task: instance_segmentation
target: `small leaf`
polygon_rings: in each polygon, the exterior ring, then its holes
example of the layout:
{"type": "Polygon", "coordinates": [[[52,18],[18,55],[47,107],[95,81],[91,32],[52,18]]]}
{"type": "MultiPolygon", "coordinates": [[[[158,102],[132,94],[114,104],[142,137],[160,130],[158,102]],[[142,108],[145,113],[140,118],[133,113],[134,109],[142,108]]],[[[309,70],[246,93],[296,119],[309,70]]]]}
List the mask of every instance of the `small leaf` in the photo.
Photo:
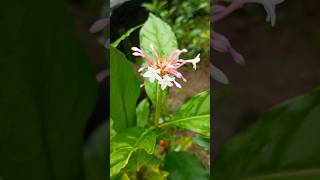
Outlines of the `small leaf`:
{"type": "Polygon", "coordinates": [[[114,129],[118,132],[122,132],[125,128],[133,126],[136,124],[136,114],[135,109],[138,98],[140,94],[140,86],[132,64],[126,59],[123,53],[122,53],[114,47],[110,47],[110,103],[111,101],[110,113],[114,123],[114,129]]]}
{"type": "Polygon", "coordinates": [[[213,167],[213,178],[217,180],[233,179],[264,180],[315,180],[320,178],[320,146],[319,135],[320,123],[319,119],[320,115],[320,90],[318,89],[302,96],[294,98],[274,107],[262,115],[262,117],[244,132],[234,137],[228,141],[218,154],[213,167]]]}
{"type": "Polygon", "coordinates": [[[169,173],[168,180],[209,180],[209,174],[202,164],[202,162],[194,155],[190,153],[186,152],[173,152],[166,156],[164,164],[164,169],[168,171],[169,173]]]}
{"type": "Polygon", "coordinates": [[[150,104],[147,98],[146,98],[142,100],[138,105],[136,109],[137,119],[137,126],[140,127],[144,127],[148,124],[150,108],[150,104]]]}
{"type": "Polygon", "coordinates": [[[111,141],[111,146],[110,163],[111,167],[110,170],[110,176],[113,176],[119,173],[123,168],[127,166],[129,160],[132,155],[132,153],[140,149],[145,151],[146,153],[151,154],[155,151],[154,150],[156,142],[156,136],[153,132],[146,130],[143,128],[130,128],[125,130],[125,132],[117,134],[111,141]]]}
{"type": "Polygon", "coordinates": [[[181,107],[171,119],[167,122],[160,125],[160,127],[165,126],[172,124],[185,129],[196,132],[205,136],[210,136],[210,95],[209,91],[205,91],[193,97],[187,102],[181,106],[181,107]]]}
{"type": "Polygon", "coordinates": [[[130,29],[118,39],[110,45],[114,46],[112,47],[117,47],[121,42],[122,41],[124,40],[132,34],[130,33],[132,33],[136,30],[142,26],[143,25],[139,25],[137,26],[136,26],[130,29]]]}

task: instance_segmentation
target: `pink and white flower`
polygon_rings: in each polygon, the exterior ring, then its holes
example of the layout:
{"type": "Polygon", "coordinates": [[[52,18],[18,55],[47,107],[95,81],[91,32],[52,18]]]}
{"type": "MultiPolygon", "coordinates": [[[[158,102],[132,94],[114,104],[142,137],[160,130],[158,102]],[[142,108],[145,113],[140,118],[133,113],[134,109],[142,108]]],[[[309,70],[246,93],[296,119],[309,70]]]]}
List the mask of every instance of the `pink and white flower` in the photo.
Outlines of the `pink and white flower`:
{"type": "Polygon", "coordinates": [[[200,53],[193,59],[184,60],[178,58],[182,54],[188,51],[185,49],[179,50],[175,50],[172,54],[166,57],[161,57],[158,53],[155,47],[150,43],[150,49],[155,58],[147,57],[146,53],[140,49],[136,47],[132,47],[134,57],[135,56],[140,57],[147,61],[147,65],[142,67],[137,71],[142,72],[142,76],[148,78],[151,83],[154,83],[156,79],[162,90],[168,87],[172,87],[174,85],[179,88],[182,86],[176,81],[176,78],[181,79],[186,82],[186,80],[183,76],[177,69],[184,65],[188,63],[192,64],[194,69],[196,70],[196,64],[200,62],[200,53]]]}

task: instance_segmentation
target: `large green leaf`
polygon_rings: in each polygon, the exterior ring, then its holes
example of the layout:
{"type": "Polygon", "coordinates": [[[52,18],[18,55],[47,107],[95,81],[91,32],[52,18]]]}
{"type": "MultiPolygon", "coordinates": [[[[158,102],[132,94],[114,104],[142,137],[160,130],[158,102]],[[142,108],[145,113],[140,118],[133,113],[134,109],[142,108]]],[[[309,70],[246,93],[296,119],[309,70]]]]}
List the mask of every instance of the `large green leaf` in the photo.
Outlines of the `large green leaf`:
{"type": "Polygon", "coordinates": [[[119,173],[123,168],[127,166],[129,160],[132,155],[132,153],[140,149],[145,151],[149,154],[153,154],[156,142],[156,135],[151,131],[136,127],[137,128],[132,128],[126,129],[126,131],[122,133],[118,134],[111,140],[111,144],[110,165],[111,166],[110,171],[110,176],[113,176],[119,173]]]}
{"type": "Polygon", "coordinates": [[[175,125],[182,128],[188,129],[188,130],[196,132],[205,136],[210,136],[210,94],[209,90],[204,92],[200,93],[192,98],[184,104],[181,107],[171,119],[167,122],[159,126],[161,127],[171,125],[175,125]]]}
{"type": "Polygon", "coordinates": [[[73,19],[67,11],[65,1],[44,1],[34,0],[26,1],[18,0],[16,1],[2,1],[0,8],[0,19],[1,23],[0,36],[0,132],[0,179],[11,180],[31,179],[36,180],[80,180],[84,178],[83,169],[83,137],[85,126],[96,104],[97,86],[95,75],[90,66],[84,50],[74,34],[75,30],[73,19]]]}
{"type": "Polygon", "coordinates": [[[149,120],[150,106],[150,104],[147,98],[146,98],[142,100],[138,105],[136,109],[137,117],[137,126],[140,127],[144,127],[148,124],[149,120]]]}
{"type": "MultiPolygon", "coordinates": [[[[149,59],[155,60],[155,56],[152,53],[150,49],[150,44],[154,45],[161,57],[165,57],[169,56],[173,51],[177,50],[178,47],[176,38],[170,26],[163,21],[161,19],[150,13],[147,20],[143,26],[140,31],[140,47],[146,54],[149,59]]],[[[149,80],[145,78],[144,83],[146,92],[151,101],[154,106],[158,103],[159,99],[157,96],[159,90],[158,83],[154,82],[154,83],[149,82],[149,80]]],[[[168,87],[167,90],[163,91],[162,98],[164,100],[168,93],[168,87]]]]}
{"type": "Polygon", "coordinates": [[[186,152],[173,152],[166,156],[164,164],[164,168],[169,172],[168,180],[209,180],[209,175],[208,170],[206,170],[202,164],[202,162],[194,155],[190,153],[186,152]]]}
{"type": "Polygon", "coordinates": [[[137,100],[140,94],[139,82],[136,75],[134,71],[133,65],[125,58],[124,54],[115,48],[110,46],[110,107],[110,112],[114,125],[114,129],[118,132],[122,132],[125,128],[133,126],[136,124],[136,113],[135,111],[137,100]]]}
{"type": "Polygon", "coordinates": [[[233,179],[264,180],[315,180],[320,179],[320,143],[319,139],[320,119],[320,90],[318,89],[312,92],[285,102],[271,109],[267,112],[254,124],[244,132],[232,138],[222,149],[218,154],[214,164],[213,175],[214,179],[218,180],[233,179]]]}

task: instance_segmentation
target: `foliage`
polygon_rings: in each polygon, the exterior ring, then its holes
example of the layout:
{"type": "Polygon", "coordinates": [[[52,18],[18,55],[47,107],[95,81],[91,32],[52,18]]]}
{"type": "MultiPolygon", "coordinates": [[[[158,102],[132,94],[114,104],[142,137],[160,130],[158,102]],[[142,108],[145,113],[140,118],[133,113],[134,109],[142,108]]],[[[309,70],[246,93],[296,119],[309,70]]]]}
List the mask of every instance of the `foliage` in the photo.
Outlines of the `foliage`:
{"type": "MultiPolygon", "coordinates": [[[[180,174],[181,177],[188,177],[190,172],[174,169],[171,158],[176,157],[181,158],[181,162],[190,160],[187,168],[192,168],[193,162],[197,167],[197,171],[203,179],[209,179],[208,171],[202,164],[198,157],[189,153],[185,154],[173,151],[177,149],[175,144],[178,140],[175,135],[176,130],[181,128],[191,132],[201,134],[208,137],[210,128],[210,118],[209,114],[210,108],[210,96],[208,91],[202,92],[188,100],[176,113],[168,116],[162,113],[162,109],[165,105],[169,88],[162,90],[159,87],[158,83],[152,83],[146,79],[144,81],[144,88],[148,97],[138,102],[140,91],[137,75],[134,71],[132,64],[128,61],[123,53],[114,47],[110,47],[111,99],[111,118],[110,129],[111,133],[110,142],[110,171],[111,179],[148,179],[156,180],[171,179],[180,174]]],[[[149,44],[154,44],[155,48],[159,51],[161,55],[169,55],[177,49],[178,45],[175,35],[169,25],[153,14],[150,14],[147,20],[143,25],[140,31],[140,47],[149,57],[153,56],[149,49],[149,44]]],[[[192,138],[188,137],[190,141],[192,144],[192,138]]]]}
{"type": "Polygon", "coordinates": [[[19,180],[23,179],[42,180],[46,179],[75,180],[84,179],[83,158],[83,137],[85,126],[96,104],[97,86],[95,75],[90,66],[84,50],[75,36],[73,19],[69,14],[63,1],[5,1],[0,7],[1,26],[0,61],[1,76],[0,105],[0,179],[9,180],[19,180]]]}
{"type": "Polygon", "coordinates": [[[200,160],[194,155],[190,153],[186,152],[172,152],[166,156],[164,166],[166,170],[170,173],[168,180],[196,180],[194,179],[201,180],[208,180],[209,176],[208,171],[205,170],[200,160]]]}
{"type": "Polygon", "coordinates": [[[210,48],[210,2],[207,0],[180,0],[166,1],[152,0],[152,3],[144,3],[143,6],[149,11],[157,15],[158,16],[171,26],[177,37],[177,39],[181,48],[191,49],[188,55],[196,55],[200,50],[205,59],[209,59],[210,48]]]}
{"type": "Polygon", "coordinates": [[[319,169],[320,165],[320,142],[318,138],[320,123],[319,119],[320,115],[320,88],[309,93],[289,100],[279,105],[274,107],[267,112],[254,124],[244,132],[234,137],[228,142],[217,156],[212,174],[214,178],[218,180],[231,179],[253,179],[269,180],[273,179],[282,180],[319,179],[320,175],[319,169]]]}

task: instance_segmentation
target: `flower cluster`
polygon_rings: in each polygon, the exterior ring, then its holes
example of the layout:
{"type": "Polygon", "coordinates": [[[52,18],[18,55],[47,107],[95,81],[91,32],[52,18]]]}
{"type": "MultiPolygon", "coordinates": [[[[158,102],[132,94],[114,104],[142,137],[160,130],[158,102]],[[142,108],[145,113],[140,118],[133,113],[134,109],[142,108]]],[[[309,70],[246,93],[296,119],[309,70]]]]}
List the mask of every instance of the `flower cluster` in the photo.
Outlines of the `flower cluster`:
{"type": "Polygon", "coordinates": [[[150,49],[155,58],[147,57],[145,53],[140,49],[136,47],[132,47],[133,53],[134,56],[141,57],[147,62],[146,65],[141,67],[138,71],[141,72],[143,77],[148,78],[151,83],[157,82],[161,87],[162,91],[167,87],[171,87],[174,85],[181,89],[181,85],[176,81],[176,78],[182,79],[185,83],[186,80],[181,73],[176,70],[187,63],[191,63],[196,71],[196,65],[200,60],[200,53],[193,59],[184,60],[178,58],[182,54],[188,51],[185,49],[179,50],[175,50],[172,54],[167,57],[161,57],[154,46],[150,43],[150,49]]]}
{"type": "MultiPolygon", "coordinates": [[[[276,5],[281,3],[285,0],[223,0],[230,3],[230,5],[226,7],[221,5],[217,4],[217,0],[211,0],[212,8],[211,6],[212,15],[212,19],[214,23],[222,19],[230,14],[234,11],[238,9],[243,7],[247,3],[257,3],[263,5],[267,14],[266,18],[267,22],[271,22],[271,25],[274,26],[276,21],[276,16],[275,9],[276,5]]],[[[215,50],[219,52],[226,53],[230,53],[232,57],[236,62],[240,64],[244,64],[244,57],[234,49],[228,39],[224,36],[218,33],[213,31],[211,34],[211,47],[215,50]]],[[[212,71],[212,77],[216,80],[225,84],[228,84],[228,80],[224,73],[215,66],[211,65],[212,71]]]]}

